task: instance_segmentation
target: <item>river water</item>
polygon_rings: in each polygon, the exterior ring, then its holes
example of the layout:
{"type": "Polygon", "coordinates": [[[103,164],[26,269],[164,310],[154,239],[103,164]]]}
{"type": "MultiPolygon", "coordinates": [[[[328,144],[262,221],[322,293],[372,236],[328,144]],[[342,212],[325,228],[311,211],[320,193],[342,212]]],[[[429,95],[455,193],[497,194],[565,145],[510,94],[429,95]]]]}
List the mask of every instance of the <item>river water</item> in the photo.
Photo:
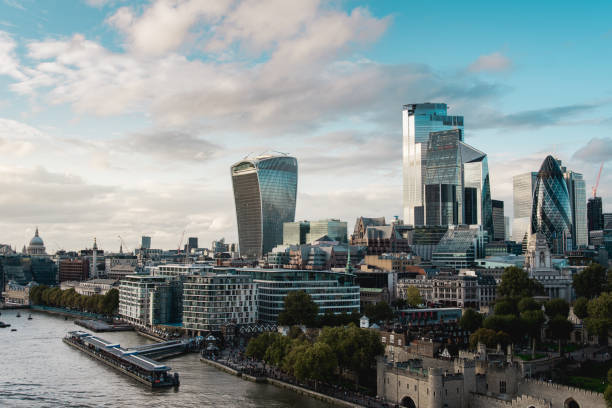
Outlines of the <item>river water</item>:
{"type": "MultiPolygon", "coordinates": [[[[0,321],[11,324],[10,328],[0,329],[0,407],[150,407],[265,407],[330,408],[327,404],[270,385],[256,384],[225,373],[200,362],[198,354],[190,353],[164,362],[180,374],[181,386],[177,389],[153,390],[63,343],[61,339],[68,331],[82,329],[70,319],[41,312],[32,312],[33,320],[27,320],[29,311],[22,309],[20,318],[16,318],[17,310],[1,310],[0,321]]],[[[100,333],[100,337],[119,343],[124,347],[151,343],[152,341],[133,332],[117,332],[113,333],[100,333]]]]}

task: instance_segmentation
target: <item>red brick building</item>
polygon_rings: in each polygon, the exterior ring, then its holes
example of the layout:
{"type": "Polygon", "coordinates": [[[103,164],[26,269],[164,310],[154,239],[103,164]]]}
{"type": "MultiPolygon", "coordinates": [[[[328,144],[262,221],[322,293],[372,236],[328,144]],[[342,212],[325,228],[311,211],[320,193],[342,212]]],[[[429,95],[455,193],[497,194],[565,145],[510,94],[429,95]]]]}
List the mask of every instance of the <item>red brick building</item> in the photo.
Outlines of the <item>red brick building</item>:
{"type": "Polygon", "coordinates": [[[59,282],[70,281],[84,281],[89,279],[89,263],[87,259],[75,258],[70,259],[66,259],[60,260],[59,267],[59,282]]]}

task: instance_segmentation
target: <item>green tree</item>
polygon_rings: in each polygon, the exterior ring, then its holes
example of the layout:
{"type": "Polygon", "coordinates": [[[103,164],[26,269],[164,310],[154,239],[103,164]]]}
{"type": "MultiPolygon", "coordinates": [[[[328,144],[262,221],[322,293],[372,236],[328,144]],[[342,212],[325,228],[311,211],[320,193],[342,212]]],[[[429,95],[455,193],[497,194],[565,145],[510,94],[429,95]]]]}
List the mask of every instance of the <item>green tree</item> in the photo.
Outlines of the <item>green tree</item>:
{"type": "Polygon", "coordinates": [[[573,309],[574,314],[580,319],[585,319],[588,315],[588,308],[587,310],[588,303],[588,299],[584,297],[580,297],[574,302],[573,309]]]}
{"type": "Polygon", "coordinates": [[[608,371],[607,375],[608,385],[605,390],[604,394],[604,398],[608,408],[612,407],[612,368],[608,371]]]}
{"type": "Polygon", "coordinates": [[[406,302],[409,307],[416,307],[423,303],[423,299],[418,288],[414,286],[409,286],[406,290],[405,294],[406,298],[406,302]]]}
{"type": "Polygon", "coordinates": [[[588,316],[585,320],[586,326],[589,333],[596,334],[599,338],[601,344],[605,344],[607,341],[608,333],[612,327],[612,293],[608,292],[602,292],[600,296],[589,301],[587,308],[588,312],[588,316]]]}
{"type": "Polygon", "coordinates": [[[561,316],[567,319],[569,312],[569,306],[568,302],[563,299],[557,298],[549,300],[545,304],[545,312],[548,317],[552,319],[557,316],[561,316]]]}
{"type": "Polygon", "coordinates": [[[286,325],[290,326],[295,325],[305,325],[308,327],[314,327],[318,313],[318,305],[312,300],[311,296],[304,291],[300,290],[301,291],[292,291],[287,294],[284,301],[284,309],[279,316],[279,323],[282,325],[286,325]]]}
{"type": "Polygon", "coordinates": [[[518,315],[517,303],[511,299],[507,298],[497,300],[494,307],[494,315],[518,315]]]}
{"type": "Polygon", "coordinates": [[[493,315],[486,318],[483,323],[483,327],[493,330],[503,332],[509,335],[512,343],[517,343],[523,338],[526,333],[519,317],[515,315],[493,315]]]}
{"type": "Polygon", "coordinates": [[[286,372],[292,375],[296,376],[295,370],[297,362],[300,358],[304,354],[310,346],[309,342],[303,338],[293,339],[284,358],[282,364],[282,369],[286,372]]]}
{"type": "Polygon", "coordinates": [[[523,312],[530,310],[539,310],[541,309],[541,305],[531,297],[524,297],[519,301],[518,306],[518,311],[522,313],[523,312]]]}
{"type": "Polygon", "coordinates": [[[474,332],[482,326],[483,322],[483,316],[472,308],[468,308],[463,311],[463,313],[459,323],[461,328],[470,332],[474,332]]]}
{"type": "Polygon", "coordinates": [[[597,297],[600,293],[606,289],[607,283],[607,273],[605,268],[599,264],[595,263],[591,263],[590,265],[579,273],[573,276],[573,286],[577,295],[577,296],[591,299],[597,297]]]}
{"type": "Polygon", "coordinates": [[[269,346],[274,342],[277,336],[280,336],[280,334],[276,333],[265,332],[256,337],[250,339],[245,352],[246,356],[261,360],[263,359],[269,346]]]}
{"type": "Polygon", "coordinates": [[[325,343],[317,342],[312,345],[306,347],[304,351],[297,356],[293,369],[295,377],[300,380],[312,379],[316,381],[327,381],[333,378],[335,370],[338,366],[337,358],[329,345],[325,343]]]}
{"type": "Polygon", "coordinates": [[[268,345],[263,357],[263,360],[270,364],[277,366],[281,365],[286,355],[290,350],[291,343],[291,339],[285,336],[278,335],[272,337],[272,341],[268,345]]]}
{"type": "Polygon", "coordinates": [[[470,346],[475,349],[478,343],[482,343],[489,347],[495,347],[498,342],[497,334],[495,330],[484,328],[480,328],[470,335],[470,346]]]}
{"type": "Polygon", "coordinates": [[[561,315],[557,315],[548,322],[548,328],[552,337],[558,341],[560,355],[563,355],[562,343],[569,339],[573,328],[573,324],[561,315]]]}
{"type": "Polygon", "coordinates": [[[531,339],[532,347],[532,358],[535,358],[535,354],[536,340],[540,338],[541,329],[545,321],[544,313],[540,310],[526,310],[521,313],[521,320],[528,334],[531,339]]]}
{"type": "Polygon", "coordinates": [[[385,302],[379,302],[375,304],[367,304],[364,309],[365,315],[371,320],[376,322],[387,321],[393,319],[393,311],[389,305],[385,302]]]}
{"type": "Polygon", "coordinates": [[[497,294],[503,297],[516,298],[531,297],[543,293],[543,287],[539,282],[529,278],[528,273],[521,268],[513,266],[505,268],[505,269],[502,275],[501,282],[497,289],[497,294]]]}

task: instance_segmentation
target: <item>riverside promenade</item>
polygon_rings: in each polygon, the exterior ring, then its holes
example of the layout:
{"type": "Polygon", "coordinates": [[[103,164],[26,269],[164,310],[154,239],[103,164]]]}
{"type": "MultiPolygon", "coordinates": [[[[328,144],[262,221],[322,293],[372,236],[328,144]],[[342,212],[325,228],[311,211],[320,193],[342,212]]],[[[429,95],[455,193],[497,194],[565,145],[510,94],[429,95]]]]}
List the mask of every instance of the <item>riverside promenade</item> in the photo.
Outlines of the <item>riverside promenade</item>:
{"type": "Polygon", "coordinates": [[[262,363],[247,358],[243,359],[227,354],[215,359],[201,357],[201,361],[227,373],[243,378],[244,380],[262,383],[267,383],[318,399],[333,405],[349,408],[388,408],[396,406],[378,399],[356,392],[344,389],[337,386],[320,382],[302,382],[273,367],[266,366],[262,363]]]}

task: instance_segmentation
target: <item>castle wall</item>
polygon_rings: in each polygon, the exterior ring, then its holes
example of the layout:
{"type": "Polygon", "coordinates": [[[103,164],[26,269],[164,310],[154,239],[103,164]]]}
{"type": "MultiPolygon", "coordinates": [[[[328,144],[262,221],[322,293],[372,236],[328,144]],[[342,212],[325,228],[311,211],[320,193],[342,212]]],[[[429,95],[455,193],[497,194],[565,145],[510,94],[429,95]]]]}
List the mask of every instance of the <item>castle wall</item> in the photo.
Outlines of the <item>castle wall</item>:
{"type": "Polygon", "coordinates": [[[572,398],[579,404],[580,408],[607,408],[603,398],[603,394],[567,386],[540,381],[525,380],[519,383],[519,394],[535,396],[542,398],[552,403],[551,408],[565,408],[565,403],[568,399],[572,398]]]}

